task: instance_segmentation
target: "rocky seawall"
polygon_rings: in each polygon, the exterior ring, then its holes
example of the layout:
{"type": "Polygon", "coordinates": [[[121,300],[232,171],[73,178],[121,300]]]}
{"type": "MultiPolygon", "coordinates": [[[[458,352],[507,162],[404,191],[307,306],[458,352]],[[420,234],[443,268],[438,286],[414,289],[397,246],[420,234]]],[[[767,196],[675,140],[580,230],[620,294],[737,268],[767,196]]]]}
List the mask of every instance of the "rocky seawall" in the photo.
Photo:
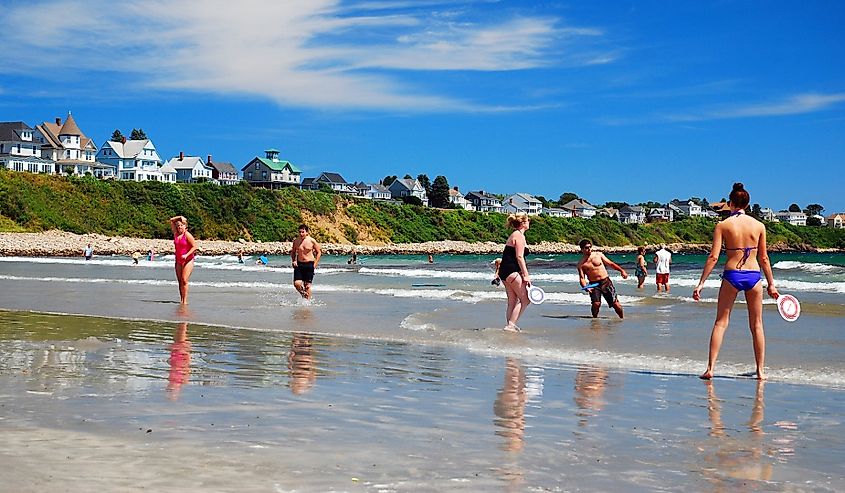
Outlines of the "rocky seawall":
{"type": "MultiPolygon", "coordinates": [[[[172,239],[148,239],[92,234],[77,234],[55,230],[37,233],[0,233],[0,256],[81,256],[86,245],[90,242],[96,255],[130,255],[137,251],[143,254],[152,249],[159,254],[173,253],[174,249],[172,239]]],[[[421,243],[385,244],[376,245],[322,244],[323,252],[331,254],[347,255],[355,252],[360,255],[393,254],[494,254],[502,252],[503,244],[492,242],[473,243],[447,240],[421,243]]],[[[280,255],[290,254],[292,242],[265,242],[197,240],[200,254],[209,255],[237,254],[240,250],[247,255],[261,254],[280,255]]],[[[575,253],[579,251],[576,244],[544,242],[529,245],[533,253],[575,253]]],[[[706,253],[710,245],[671,244],[666,247],[675,252],[706,253]]],[[[637,247],[628,246],[624,247],[605,247],[601,249],[610,252],[633,252],[637,247]]],[[[658,245],[646,245],[649,250],[657,249],[658,245]]]]}

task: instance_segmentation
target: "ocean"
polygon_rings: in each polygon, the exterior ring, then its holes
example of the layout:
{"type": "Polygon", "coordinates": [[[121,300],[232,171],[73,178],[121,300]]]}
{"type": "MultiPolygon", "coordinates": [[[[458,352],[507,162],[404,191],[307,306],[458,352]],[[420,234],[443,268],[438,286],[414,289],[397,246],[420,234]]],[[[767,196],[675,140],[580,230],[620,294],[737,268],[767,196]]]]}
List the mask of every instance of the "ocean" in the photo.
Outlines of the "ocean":
{"type": "MultiPolygon", "coordinates": [[[[669,294],[655,293],[653,272],[642,289],[611,271],[626,317],[622,321],[605,305],[597,319],[590,318],[589,300],[577,283],[576,255],[531,255],[527,264],[534,283],[546,291],[545,303],[531,306],[520,320],[521,334],[504,333],[504,288],[491,285],[493,255],[437,255],[430,264],[425,256],[359,256],[356,266],[339,256],[324,256],[316,272],[313,301],[302,300],[293,288],[289,257],[270,257],[268,266],[255,265],[255,257],[198,257],[187,308],[179,307],[172,255],[134,265],[128,257],[62,258],[0,257],[0,429],[7,442],[0,452],[19,467],[0,472],[4,484],[25,485],[21,471],[36,470],[42,460],[57,460],[57,446],[89,457],[78,466],[87,471],[104,462],[116,470],[111,481],[76,475],[66,466],[70,480],[52,482],[39,472],[41,491],[83,491],[108,484],[127,491],[140,484],[157,487],[140,469],[163,470],[168,467],[145,454],[150,447],[183,464],[189,481],[175,491],[343,491],[542,490],[565,491],[746,489],[750,491],[845,491],[845,296],[845,254],[772,254],[776,286],[801,300],[801,317],[793,323],[779,318],[773,299],[764,301],[768,383],[753,381],[754,358],[741,294],[711,383],[702,382],[719,283],[717,266],[697,303],[692,296],[705,256],[674,254],[669,294]],[[226,477],[246,467],[252,471],[238,482],[226,477]],[[202,475],[219,488],[203,488],[202,475]]],[[[634,255],[610,254],[633,275],[634,255]]]]}

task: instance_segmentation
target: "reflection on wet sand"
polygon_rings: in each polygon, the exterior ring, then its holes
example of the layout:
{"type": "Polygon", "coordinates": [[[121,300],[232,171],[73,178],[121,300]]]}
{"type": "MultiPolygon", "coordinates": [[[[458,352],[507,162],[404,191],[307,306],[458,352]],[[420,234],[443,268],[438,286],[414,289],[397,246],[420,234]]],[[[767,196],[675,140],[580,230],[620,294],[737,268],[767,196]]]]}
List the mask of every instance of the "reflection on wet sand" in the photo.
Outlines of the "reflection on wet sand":
{"type": "Polygon", "coordinates": [[[764,418],[764,381],[758,381],[750,418],[747,424],[747,433],[741,430],[728,431],[722,419],[722,401],[717,397],[713,381],[706,381],[708,396],[708,413],[711,425],[709,435],[715,439],[715,450],[705,456],[706,467],[704,472],[710,482],[716,487],[715,491],[735,491],[744,487],[754,489],[753,485],[746,484],[745,480],[766,481],[772,478],[773,466],[769,456],[763,453],[764,441],[764,433],[761,425],[764,418]],[[733,480],[744,480],[739,482],[733,480]]]}
{"type": "Polygon", "coordinates": [[[292,338],[290,351],[288,357],[288,365],[290,372],[290,380],[289,384],[291,391],[295,394],[301,394],[307,392],[314,384],[316,380],[316,369],[312,345],[313,337],[304,333],[294,333],[292,338]]]}
{"type": "Polygon", "coordinates": [[[169,370],[167,390],[168,397],[172,400],[177,400],[181,392],[181,387],[188,382],[191,370],[190,366],[191,362],[191,347],[187,334],[188,325],[187,321],[179,323],[174,332],[174,341],[170,346],[169,370]]]}
{"type": "Polygon", "coordinates": [[[574,387],[574,400],[579,409],[575,414],[581,418],[579,421],[579,426],[586,426],[588,423],[588,418],[597,414],[602,410],[605,404],[604,395],[609,375],[607,369],[596,367],[581,367],[576,372],[574,387]]]}
{"type": "MultiPolygon", "coordinates": [[[[505,439],[500,445],[501,450],[514,453],[521,452],[524,446],[525,418],[525,408],[527,400],[525,369],[517,358],[506,358],[506,364],[503,384],[496,397],[493,408],[496,418],[493,422],[497,428],[495,434],[505,439]]],[[[524,478],[523,468],[515,460],[515,456],[511,455],[506,463],[500,465],[497,472],[506,485],[506,491],[521,491],[524,478]]]]}

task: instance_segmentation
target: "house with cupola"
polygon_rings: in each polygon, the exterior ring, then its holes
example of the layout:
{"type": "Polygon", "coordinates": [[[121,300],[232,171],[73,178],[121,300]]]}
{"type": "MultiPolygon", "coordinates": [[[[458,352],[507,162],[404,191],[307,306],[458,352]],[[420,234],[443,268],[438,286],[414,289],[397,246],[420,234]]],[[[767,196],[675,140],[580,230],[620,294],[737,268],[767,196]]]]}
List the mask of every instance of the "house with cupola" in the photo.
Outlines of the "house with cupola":
{"type": "Polygon", "coordinates": [[[123,137],[120,141],[107,140],[100,148],[97,154],[96,160],[101,163],[113,168],[114,175],[118,180],[141,181],[171,181],[171,177],[175,182],[175,173],[162,174],[161,170],[162,162],[151,139],[127,140],[123,137]]]}
{"type": "Polygon", "coordinates": [[[58,117],[52,122],[44,122],[35,127],[35,139],[41,146],[41,157],[55,162],[55,173],[60,174],[90,174],[100,176],[108,175],[111,171],[110,167],[97,164],[96,159],[98,150],[92,139],[88,138],[80,129],[70,112],[65,121],[58,117]]]}
{"type": "Polygon", "coordinates": [[[0,122],[0,166],[15,171],[37,173],[55,173],[55,163],[41,157],[41,146],[36,139],[33,128],[21,121],[15,122],[0,122]]]}
{"type": "Polygon", "coordinates": [[[254,186],[273,189],[277,189],[289,186],[299,186],[301,182],[301,170],[288,161],[279,158],[279,151],[275,149],[267,149],[265,152],[265,157],[255,157],[241,169],[244,180],[254,186]]]}

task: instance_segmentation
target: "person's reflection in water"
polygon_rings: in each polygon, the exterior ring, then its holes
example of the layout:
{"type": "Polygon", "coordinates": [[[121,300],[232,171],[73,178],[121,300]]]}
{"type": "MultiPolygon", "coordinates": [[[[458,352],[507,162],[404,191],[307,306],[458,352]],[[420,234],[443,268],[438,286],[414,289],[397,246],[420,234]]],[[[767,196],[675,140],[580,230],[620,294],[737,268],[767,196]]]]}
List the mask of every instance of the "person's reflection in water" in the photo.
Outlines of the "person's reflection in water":
{"type": "Polygon", "coordinates": [[[722,403],[716,394],[713,380],[705,381],[708,394],[708,413],[711,425],[710,436],[716,439],[715,451],[707,455],[705,473],[710,481],[717,487],[717,491],[735,491],[742,486],[749,486],[744,481],[769,481],[772,476],[773,464],[763,452],[764,433],[761,426],[764,418],[764,381],[758,381],[753,406],[748,424],[748,434],[738,430],[733,437],[727,430],[723,422],[721,413],[722,403]],[[733,480],[743,480],[738,482],[733,480]]]}
{"type": "MultiPolygon", "coordinates": [[[[521,452],[524,446],[525,418],[525,408],[527,400],[526,383],[526,374],[521,362],[515,358],[506,358],[506,364],[503,384],[496,397],[493,408],[494,412],[497,417],[493,422],[497,428],[495,434],[504,438],[504,442],[500,444],[500,449],[515,454],[521,452]]],[[[516,455],[511,455],[509,463],[503,463],[499,469],[499,474],[506,483],[508,491],[521,491],[524,475],[522,467],[514,461],[516,455]]]]}
{"type": "Polygon", "coordinates": [[[602,410],[605,404],[604,395],[609,375],[606,369],[597,367],[581,367],[576,372],[574,390],[574,400],[579,409],[576,415],[580,417],[579,426],[586,426],[588,423],[588,418],[595,415],[602,410]]]}
{"type": "Polygon", "coordinates": [[[189,341],[187,332],[188,326],[188,322],[180,322],[174,332],[174,341],[171,345],[169,362],[170,368],[168,377],[167,394],[171,400],[177,400],[181,392],[181,387],[188,382],[190,374],[191,352],[191,346],[189,341]]]}
{"type": "Polygon", "coordinates": [[[288,365],[290,372],[290,380],[289,384],[291,391],[295,394],[302,394],[310,390],[316,380],[316,369],[313,352],[312,343],[312,337],[304,333],[294,333],[291,343],[291,347],[288,359],[288,365]]]}

